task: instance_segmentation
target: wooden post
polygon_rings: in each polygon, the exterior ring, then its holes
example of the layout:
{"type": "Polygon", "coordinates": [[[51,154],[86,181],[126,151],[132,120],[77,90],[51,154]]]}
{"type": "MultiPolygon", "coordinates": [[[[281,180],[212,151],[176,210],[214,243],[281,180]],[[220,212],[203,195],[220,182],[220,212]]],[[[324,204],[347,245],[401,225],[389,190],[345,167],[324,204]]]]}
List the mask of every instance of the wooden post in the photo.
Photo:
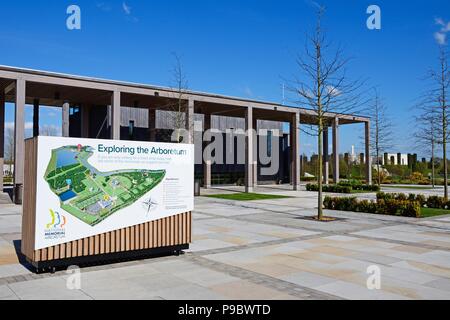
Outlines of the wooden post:
{"type": "Polygon", "coordinates": [[[333,155],[334,183],[337,184],[339,183],[340,179],[339,157],[339,118],[336,117],[333,123],[333,155]]]}
{"type": "Polygon", "coordinates": [[[4,170],[3,172],[4,164],[4,151],[5,129],[5,96],[3,92],[0,92],[0,192],[1,194],[4,190],[4,186],[3,182],[4,176],[3,177],[4,170]]]}
{"type": "Polygon", "coordinates": [[[111,108],[111,139],[114,140],[120,140],[120,130],[121,122],[120,124],[121,110],[121,92],[117,90],[115,90],[112,95],[111,108]]]}
{"type": "Polygon", "coordinates": [[[323,138],[323,167],[324,184],[327,185],[329,184],[329,129],[328,127],[324,127],[323,138]]]}
{"type": "Polygon", "coordinates": [[[186,125],[186,129],[188,132],[188,142],[186,143],[193,144],[194,144],[194,112],[195,102],[193,99],[189,99],[188,106],[186,114],[186,122],[185,120],[186,125]]]}
{"type": "Polygon", "coordinates": [[[39,99],[34,99],[33,104],[33,137],[35,137],[39,136],[40,132],[39,129],[39,106],[40,104],[39,99]]]}
{"type": "MultiPolygon", "coordinates": [[[[204,188],[209,189],[207,188],[211,188],[211,173],[212,175],[211,168],[212,166],[210,158],[205,158],[204,161],[204,188]]],[[[205,114],[204,121],[204,132],[211,130],[211,115],[209,114],[205,114]]],[[[209,155],[202,154],[203,157],[209,156],[209,155]]]]}
{"type": "Polygon", "coordinates": [[[245,172],[245,193],[253,193],[253,152],[254,148],[253,145],[254,141],[253,122],[253,107],[248,107],[246,111],[245,124],[246,134],[245,157],[245,167],[246,165],[245,172]]]}
{"type": "Polygon", "coordinates": [[[62,136],[65,137],[69,137],[70,135],[70,104],[67,102],[65,102],[62,107],[62,136]]]}
{"type": "MultiPolygon", "coordinates": [[[[14,181],[15,195],[19,193],[15,192],[22,188],[24,181],[24,144],[25,118],[26,86],[26,82],[22,79],[18,79],[16,83],[16,87],[15,120],[15,131],[14,135],[15,139],[14,158],[14,181]]],[[[21,199],[16,197],[15,199],[16,204],[21,204],[21,199]]]]}
{"type": "Polygon", "coordinates": [[[292,118],[290,126],[291,128],[291,157],[292,157],[291,161],[292,175],[291,173],[292,180],[293,190],[300,190],[300,158],[299,147],[300,131],[299,127],[300,123],[300,114],[296,112],[296,113],[292,114],[292,118]]]}

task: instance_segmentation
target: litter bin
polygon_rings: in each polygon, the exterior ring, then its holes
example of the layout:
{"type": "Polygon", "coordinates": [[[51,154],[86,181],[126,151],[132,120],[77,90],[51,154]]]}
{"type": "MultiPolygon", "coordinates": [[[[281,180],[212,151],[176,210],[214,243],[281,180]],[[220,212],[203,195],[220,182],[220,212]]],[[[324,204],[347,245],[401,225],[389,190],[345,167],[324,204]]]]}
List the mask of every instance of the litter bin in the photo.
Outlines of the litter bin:
{"type": "Polygon", "coordinates": [[[199,196],[201,195],[201,189],[200,184],[201,186],[201,181],[199,179],[195,179],[197,180],[194,180],[194,196],[198,197],[199,196]]]}
{"type": "Polygon", "coordinates": [[[23,185],[21,184],[17,184],[19,185],[15,185],[14,190],[14,203],[17,205],[22,205],[23,197],[23,185]]]}

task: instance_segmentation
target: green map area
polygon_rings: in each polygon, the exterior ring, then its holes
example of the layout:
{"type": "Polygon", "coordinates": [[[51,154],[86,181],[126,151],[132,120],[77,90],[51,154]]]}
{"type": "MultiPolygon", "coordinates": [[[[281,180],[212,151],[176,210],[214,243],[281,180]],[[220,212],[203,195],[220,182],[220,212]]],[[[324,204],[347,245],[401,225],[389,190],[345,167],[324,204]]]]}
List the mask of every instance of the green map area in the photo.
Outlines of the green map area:
{"type": "Polygon", "coordinates": [[[52,191],[59,197],[62,209],[91,226],[95,226],[116,212],[133,204],[162,182],[166,174],[166,170],[120,170],[109,172],[101,172],[88,163],[88,159],[92,156],[94,151],[90,146],[67,146],[53,150],[51,158],[45,174],[45,179],[52,191]]]}

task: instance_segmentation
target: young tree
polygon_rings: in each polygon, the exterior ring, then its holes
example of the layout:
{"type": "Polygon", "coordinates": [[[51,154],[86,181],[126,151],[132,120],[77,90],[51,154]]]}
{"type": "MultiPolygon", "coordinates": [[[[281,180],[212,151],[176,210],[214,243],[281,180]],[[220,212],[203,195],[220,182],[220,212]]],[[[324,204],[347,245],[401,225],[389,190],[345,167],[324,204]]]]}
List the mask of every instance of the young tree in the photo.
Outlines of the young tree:
{"type": "Polygon", "coordinates": [[[313,111],[317,121],[315,125],[303,130],[308,134],[317,137],[318,157],[318,183],[319,187],[318,206],[318,219],[323,221],[323,194],[322,190],[323,184],[322,178],[323,174],[323,138],[324,128],[331,126],[333,119],[330,119],[329,113],[333,113],[338,116],[345,113],[354,113],[362,104],[360,100],[361,96],[359,92],[363,84],[361,81],[349,81],[346,71],[349,63],[349,59],[345,58],[343,52],[340,48],[333,48],[332,44],[326,40],[326,32],[323,30],[321,22],[325,11],[324,7],[320,7],[317,12],[317,23],[314,31],[306,35],[306,41],[304,52],[298,55],[297,62],[299,70],[299,75],[294,77],[294,80],[290,81],[290,91],[294,93],[296,97],[294,103],[301,107],[307,107],[313,111]]]}
{"type": "Polygon", "coordinates": [[[436,147],[438,139],[437,132],[438,134],[437,126],[439,119],[436,113],[435,108],[430,108],[426,105],[419,104],[417,107],[421,110],[421,114],[415,117],[416,129],[414,136],[416,140],[416,146],[422,150],[426,153],[431,155],[431,170],[432,168],[431,178],[433,189],[435,186],[435,177],[436,147]]]}
{"type": "Polygon", "coordinates": [[[430,115],[436,118],[436,143],[442,147],[443,166],[444,176],[444,198],[448,201],[448,173],[447,150],[447,146],[450,134],[449,129],[449,112],[448,99],[450,83],[450,71],[448,63],[448,53],[445,45],[439,45],[439,50],[438,67],[429,71],[428,79],[430,82],[431,87],[424,95],[420,106],[426,110],[430,110],[430,115]]]}
{"type": "Polygon", "coordinates": [[[374,94],[368,113],[371,118],[371,126],[372,124],[371,133],[371,150],[372,156],[376,157],[377,175],[377,184],[380,186],[382,182],[382,176],[381,172],[380,159],[384,152],[385,152],[392,147],[392,124],[387,116],[387,112],[385,104],[383,102],[377,89],[374,89],[374,94]]]}
{"type": "Polygon", "coordinates": [[[6,128],[5,131],[5,162],[9,164],[9,172],[12,172],[12,166],[14,162],[14,152],[15,148],[14,137],[14,128],[6,128]]]}
{"type": "MultiPolygon", "coordinates": [[[[175,52],[174,55],[175,63],[172,72],[172,82],[171,86],[174,90],[174,94],[173,101],[167,105],[169,111],[168,113],[172,127],[173,126],[174,131],[173,138],[173,142],[181,142],[181,138],[186,136],[181,134],[186,132],[187,126],[187,121],[188,103],[187,99],[188,87],[188,81],[181,59],[175,52]]],[[[189,132],[191,130],[187,130],[189,132]]]]}

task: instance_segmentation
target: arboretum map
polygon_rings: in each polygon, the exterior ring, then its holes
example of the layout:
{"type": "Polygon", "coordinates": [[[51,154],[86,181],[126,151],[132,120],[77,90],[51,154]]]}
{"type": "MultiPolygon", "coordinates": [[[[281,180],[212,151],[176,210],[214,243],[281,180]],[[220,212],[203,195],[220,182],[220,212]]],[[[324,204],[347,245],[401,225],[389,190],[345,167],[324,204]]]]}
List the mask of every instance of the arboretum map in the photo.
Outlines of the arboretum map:
{"type": "Polygon", "coordinates": [[[95,226],[116,212],[133,204],[162,182],[166,174],[166,170],[120,170],[108,172],[101,172],[88,163],[88,159],[92,156],[94,151],[92,147],[79,145],[62,147],[52,151],[52,155],[45,174],[45,179],[52,191],[59,197],[62,209],[91,226],[95,226]]]}

